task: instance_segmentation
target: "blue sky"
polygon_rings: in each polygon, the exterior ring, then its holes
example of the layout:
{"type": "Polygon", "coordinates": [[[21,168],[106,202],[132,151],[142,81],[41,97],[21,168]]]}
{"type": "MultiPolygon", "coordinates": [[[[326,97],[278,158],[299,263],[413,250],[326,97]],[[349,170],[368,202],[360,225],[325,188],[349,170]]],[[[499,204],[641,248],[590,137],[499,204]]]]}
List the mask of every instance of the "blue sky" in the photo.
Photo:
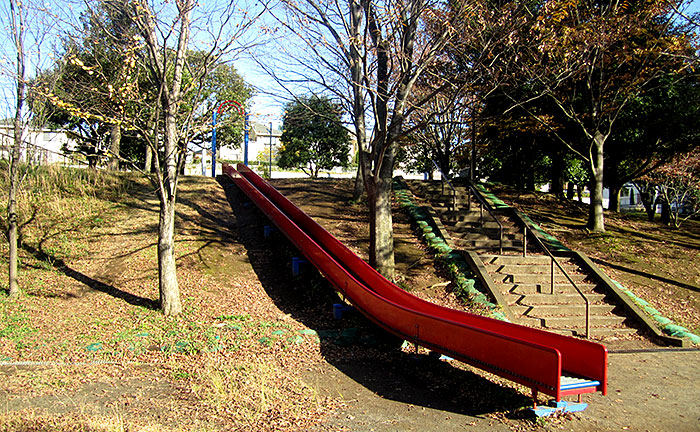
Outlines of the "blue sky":
{"type": "MultiPolygon", "coordinates": [[[[9,38],[7,11],[7,1],[1,1],[0,6],[0,24],[4,31],[0,32],[0,46],[4,47],[0,53],[0,103],[2,103],[0,118],[6,118],[10,116],[13,108],[14,88],[7,76],[12,73],[8,70],[11,66],[13,59],[12,55],[13,51],[9,38]]],[[[272,121],[276,124],[280,122],[285,100],[267,95],[261,92],[254,99],[251,112],[258,116],[259,120],[266,123],[272,121]]],[[[263,88],[270,87],[273,82],[251,59],[240,58],[233,63],[248,82],[257,87],[263,88]]],[[[45,63],[51,60],[47,54],[52,50],[50,44],[45,43],[42,48],[44,52],[42,56],[45,63]]],[[[54,0],[37,0],[45,2],[48,8],[55,4],[62,4],[66,12],[65,5],[69,4],[73,0],[68,0],[58,3],[54,0]]],[[[688,10],[690,12],[700,12],[700,0],[693,0],[688,10]]],[[[67,12],[70,15],[78,15],[75,8],[67,12]]],[[[76,7],[81,7],[82,2],[75,0],[76,7]]]]}
{"type": "MultiPolygon", "coordinates": [[[[273,119],[276,121],[281,118],[284,105],[286,101],[274,98],[268,95],[260,94],[254,98],[253,110],[254,112],[268,115],[267,120],[273,119]]],[[[264,87],[270,85],[271,79],[251,60],[242,59],[242,60],[235,62],[236,67],[246,80],[256,86],[260,86],[264,87]]],[[[686,11],[687,13],[700,12],[700,0],[693,0],[686,11]]]]}

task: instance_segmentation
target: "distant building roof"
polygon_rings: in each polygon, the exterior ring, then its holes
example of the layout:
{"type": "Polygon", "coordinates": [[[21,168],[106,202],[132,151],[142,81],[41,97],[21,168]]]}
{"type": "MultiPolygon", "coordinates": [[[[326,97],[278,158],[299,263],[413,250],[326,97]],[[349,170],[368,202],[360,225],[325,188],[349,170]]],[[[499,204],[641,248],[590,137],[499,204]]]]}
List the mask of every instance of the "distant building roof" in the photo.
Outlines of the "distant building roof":
{"type": "MultiPolygon", "coordinates": [[[[250,139],[255,140],[259,137],[270,137],[270,129],[269,124],[254,122],[252,122],[250,131],[249,132],[250,139]]],[[[281,129],[277,127],[273,126],[272,131],[272,137],[280,137],[282,133],[281,129]]]]}

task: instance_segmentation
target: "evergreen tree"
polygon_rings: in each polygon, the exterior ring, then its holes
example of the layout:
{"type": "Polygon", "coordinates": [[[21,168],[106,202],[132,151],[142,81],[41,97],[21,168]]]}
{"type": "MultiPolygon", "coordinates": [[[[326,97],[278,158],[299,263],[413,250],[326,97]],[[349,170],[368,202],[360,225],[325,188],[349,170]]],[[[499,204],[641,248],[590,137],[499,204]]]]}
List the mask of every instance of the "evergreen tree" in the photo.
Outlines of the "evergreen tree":
{"type": "Polygon", "coordinates": [[[314,96],[300,98],[287,104],[284,117],[284,128],[281,138],[282,147],[279,153],[278,165],[282,168],[299,168],[312,178],[316,178],[321,169],[331,169],[337,166],[347,167],[349,163],[349,133],[342,123],[342,108],[326,97],[314,96]]]}

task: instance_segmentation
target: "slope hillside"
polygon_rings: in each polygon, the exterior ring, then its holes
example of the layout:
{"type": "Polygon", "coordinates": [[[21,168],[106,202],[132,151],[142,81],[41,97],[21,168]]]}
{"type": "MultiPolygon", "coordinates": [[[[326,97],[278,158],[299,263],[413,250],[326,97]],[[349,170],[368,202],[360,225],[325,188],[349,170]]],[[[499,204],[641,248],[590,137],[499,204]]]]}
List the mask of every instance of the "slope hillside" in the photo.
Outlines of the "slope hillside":
{"type": "MultiPolygon", "coordinates": [[[[176,246],[179,284],[184,303],[184,314],[167,320],[157,309],[158,287],[156,254],[158,205],[152,185],[141,176],[74,170],[33,168],[25,179],[20,199],[22,234],[20,285],[25,293],[16,301],[7,298],[6,271],[0,283],[0,405],[0,430],[164,430],[305,430],[331,411],[335,405],[302,380],[302,371],[321,361],[319,345],[307,327],[279,308],[264,289],[238,236],[235,217],[220,185],[210,178],[184,178],[180,186],[176,246]]],[[[7,269],[7,241],[0,244],[0,267],[7,269]]]]}
{"type": "MultiPolygon", "coordinates": [[[[158,205],[152,185],[140,176],[32,167],[23,184],[20,282],[25,294],[17,301],[8,299],[5,270],[0,285],[0,430],[17,431],[333,431],[377,431],[550,430],[564,428],[576,431],[620,429],[690,430],[696,426],[694,416],[675,414],[696,411],[697,385],[687,377],[694,377],[698,353],[678,352],[611,356],[611,397],[588,397],[591,407],[586,413],[534,422],[518,411],[531,404],[528,391],[458,363],[431,359],[424,351],[385,345],[383,335],[356,313],[334,320],[332,304],[339,301],[322,277],[306,267],[298,277],[291,276],[291,260],[295,252],[278,232],[264,238],[265,220],[230,183],[195,177],[182,178],[177,218],[176,248],[179,281],[186,310],[180,317],[165,319],[157,309],[156,235],[158,205]]],[[[284,193],[361,255],[367,250],[366,205],[350,202],[351,180],[277,180],[284,193]]],[[[418,296],[460,308],[443,274],[401,211],[395,212],[395,222],[399,284],[418,296]]],[[[6,171],[0,168],[0,200],[6,203],[6,171]]],[[[7,267],[7,243],[0,242],[0,266],[7,267]]]]}

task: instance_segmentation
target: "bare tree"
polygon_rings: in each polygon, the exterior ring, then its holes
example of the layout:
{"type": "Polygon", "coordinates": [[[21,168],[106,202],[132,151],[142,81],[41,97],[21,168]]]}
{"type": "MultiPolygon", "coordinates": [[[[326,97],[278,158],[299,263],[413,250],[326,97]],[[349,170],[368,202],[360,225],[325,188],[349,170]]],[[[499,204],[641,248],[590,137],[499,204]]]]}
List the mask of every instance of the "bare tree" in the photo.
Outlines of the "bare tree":
{"type": "Polygon", "coordinates": [[[630,102],[648,90],[659,77],[670,72],[678,72],[691,66],[687,59],[693,56],[693,50],[686,36],[674,31],[674,21],[668,5],[653,2],[631,6],[630,2],[618,1],[600,3],[583,1],[574,3],[563,0],[549,0],[535,10],[524,9],[521,16],[530,23],[513,35],[500,69],[513,78],[509,85],[500,87],[513,102],[513,107],[522,108],[549,130],[552,136],[587,163],[591,174],[591,203],[589,209],[588,228],[593,232],[605,231],[603,208],[603,179],[606,143],[611,135],[620,115],[630,102]],[[539,115],[532,103],[539,100],[546,100],[558,109],[559,116],[539,115]],[[578,132],[564,135],[557,129],[563,119],[574,126],[566,130],[578,132]]]}
{"type": "Polygon", "coordinates": [[[25,99],[25,87],[26,75],[24,41],[25,21],[26,10],[21,2],[19,3],[15,0],[10,0],[9,5],[11,38],[16,52],[16,73],[15,77],[16,91],[16,98],[15,113],[13,123],[14,134],[10,166],[10,182],[8,202],[8,229],[9,251],[9,297],[14,298],[20,295],[20,289],[17,278],[18,272],[18,247],[17,204],[16,199],[19,186],[19,164],[23,132],[22,112],[25,99]]]}
{"type": "Polygon", "coordinates": [[[664,211],[668,212],[668,223],[674,228],[679,228],[681,223],[700,214],[700,147],[690,152],[677,155],[674,160],[661,166],[649,174],[647,179],[656,185],[660,200],[665,207],[664,211]]]}
{"type": "Polygon", "coordinates": [[[309,0],[298,2],[284,0],[286,16],[278,16],[278,24],[290,31],[300,43],[284,51],[293,77],[267,68],[273,77],[293,94],[294,87],[301,83],[316,90],[323,90],[345,102],[350,113],[359,150],[358,180],[362,178],[370,212],[370,264],[388,278],[394,278],[394,262],[391,205],[392,178],[398,141],[407,131],[404,127],[407,116],[450,84],[441,80],[420,99],[414,98],[414,90],[419,79],[429,73],[430,68],[439,57],[444,46],[454,34],[448,20],[441,19],[442,2],[426,0],[402,0],[394,2],[373,2],[366,0],[351,0],[332,2],[309,0]],[[428,22],[443,29],[430,43],[426,43],[428,22]]]}
{"type": "Polygon", "coordinates": [[[693,4],[695,0],[667,0],[668,4],[675,14],[677,14],[680,18],[684,20],[691,26],[695,28],[700,27],[700,13],[696,12],[690,12],[689,9],[693,4]]]}
{"type": "Polygon", "coordinates": [[[416,123],[419,125],[407,136],[406,145],[402,146],[408,158],[408,166],[431,175],[435,169],[435,162],[443,174],[449,176],[456,165],[456,153],[466,154],[471,130],[470,126],[472,111],[467,100],[456,100],[443,94],[432,100],[409,118],[409,127],[416,123]]]}
{"type": "Polygon", "coordinates": [[[153,177],[160,203],[158,239],[159,288],[161,308],[166,315],[178,315],[182,309],[176,271],[174,248],[175,211],[178,181],[186,150],[186,144],[202,125],[195,124],[196,108],[183,111],[183,103],[188,93],[201,93],[203,83],[213,66],[223,58],[232,59],[236,54],[248,48],[243,38],[258,16],[242,5],[231,2],[216,5],[217,10],[202,10],[205,6],[194,0],[151,2],[144,0],[132,0],[129,5],[145,47],[146,54],[143,61],[159,94],[159,103],[154,112],[151,132],[144,130],[144,137],[148,140],[151,151],[159,160],[153,177]],[[205,37],[208,48],[205,55],[195,63],[187,62],[187,54],[197,42],[201,42],[205,37]],[[160,136],[159,119],[163,124],[164,135],[160,136]],[[201,27],[196,25],[197,19],[203,20],[201,27]]]}
{"type": "MultiPolygon", "coordinates": [[[[25,108],[28,82],[28,77],[33,67],[40,68],[43,59],[41,51],[47,40],[52,34],[55,16],[43,8],[43,2],[9,0],[2,9],[1,19],[7,28],[5,47],[12,47],[6,52],[14,58],[0,63],[0,74],[14,91],[11,97],[7,96],[7,107],[14,106],[12,126],[13,132],[10,154],[8,204],[8,225],[7,236],[9,244],[9,265],[8,272],[10,297],[17,297],[22,292],[18,282],[18,242],[20,237],[17,199],[22,183],[21,169],[22,147],[29,116],[25,108]]],[[[41,125],[40,119],[34,118],[34,125],[41,125]]]]}

